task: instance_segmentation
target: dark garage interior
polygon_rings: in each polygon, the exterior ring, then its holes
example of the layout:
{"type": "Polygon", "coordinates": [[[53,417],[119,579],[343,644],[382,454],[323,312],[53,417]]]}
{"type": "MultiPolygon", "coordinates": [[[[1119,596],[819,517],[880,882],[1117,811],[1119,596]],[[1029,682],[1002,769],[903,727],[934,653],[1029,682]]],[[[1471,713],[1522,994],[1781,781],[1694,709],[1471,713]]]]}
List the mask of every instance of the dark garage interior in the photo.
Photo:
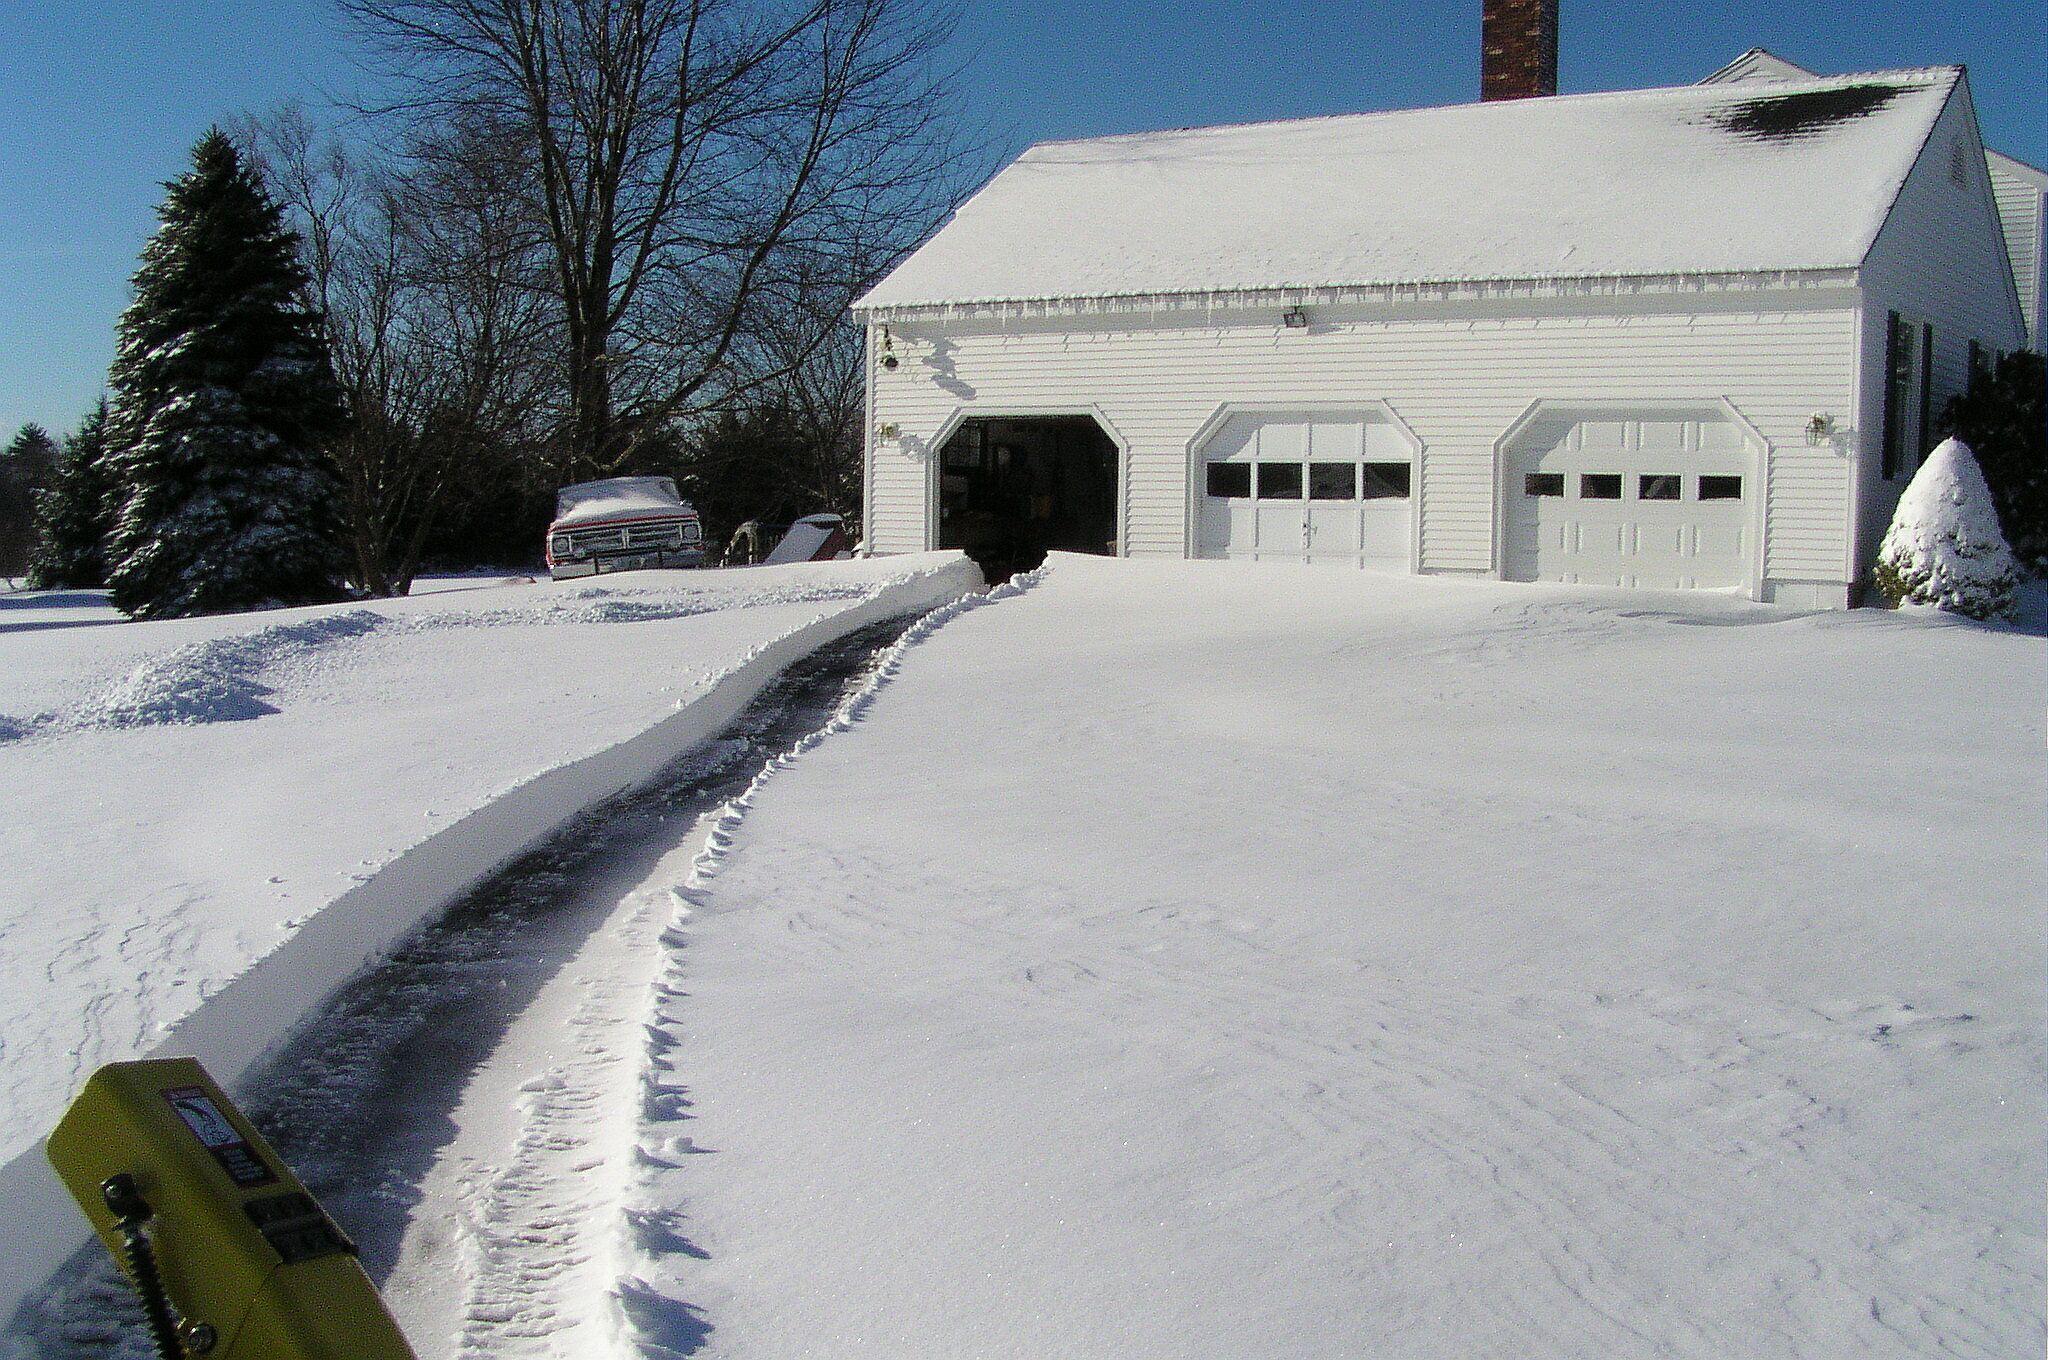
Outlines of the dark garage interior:
{"type": "Polygon", "coordinates": [[[963,550],[978,563],[991,584],[1040,565],[1050,550],[1110,555],[1116,552],[1118,447],[1096,421],[1087,416],[969,418],[941,449],[938,546],[963,550]]]}

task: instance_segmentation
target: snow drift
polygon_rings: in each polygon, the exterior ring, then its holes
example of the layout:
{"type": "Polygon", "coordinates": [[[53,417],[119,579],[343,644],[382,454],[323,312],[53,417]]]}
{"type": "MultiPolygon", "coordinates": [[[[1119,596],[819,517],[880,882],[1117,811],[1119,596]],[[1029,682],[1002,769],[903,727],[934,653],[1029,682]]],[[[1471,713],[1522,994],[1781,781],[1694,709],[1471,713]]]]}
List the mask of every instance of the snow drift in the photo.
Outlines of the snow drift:
{"type": "Polygon", "coordinates": [[[1514,585],[1214,562],[1110,562],[1056,555],[1028,588],[922,638],[865,711],[772,770],[721,822],[688,880],[649,1023],[638,1177],[617,1219],[628,1251],[614,1290],[635,1353],[801,1356],[1708,1357],[2038,1355],[2044,1331],[2043,967],[2038,633],[1874,611],[1804,615],[1717,596],[1514,585]]]}

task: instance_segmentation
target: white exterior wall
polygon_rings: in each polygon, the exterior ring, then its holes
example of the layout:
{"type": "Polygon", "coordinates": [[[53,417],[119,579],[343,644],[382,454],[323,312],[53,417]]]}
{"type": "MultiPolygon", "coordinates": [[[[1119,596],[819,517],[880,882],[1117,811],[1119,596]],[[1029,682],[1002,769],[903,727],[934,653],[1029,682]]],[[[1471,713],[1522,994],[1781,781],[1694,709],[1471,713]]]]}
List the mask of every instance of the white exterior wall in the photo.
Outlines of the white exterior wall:
{"type": "Polygon", "coordinates": [[[2048,314],[2048,270],[2043,263],[2044,252],[2048,252],[2048,174],[1994,151],[1986,153],[1993,191],[2017,285],[2030,346],[2038,351],[2048,344],[2043,337],[2044,314],[2048,314]]]}
{"type": "Polygon", "coordinates": [[[1913,468],[1888,483],[1881,476],[1887,314],[1891,311],[1935,327],[1931,409],[1936,418],[1948,400],[1967,386],[1969,343],[2009,353],[2026,342],[1973,109],[1964,84],[1938,120],[1863,268],[1862,367],[1856,437],[1861,522],[1856,551],[1857,580],[1869,572],[1880,540],[1913,468]],[[1977,171],[1959,185],[1951,174],[1960,143],[1963,161],[1977,171]]]}
{"type": "Polygon", "coordinates": [[[1286,330],[1277,311],[1120,317],[889,321],[901,367],[892,373],[873,367],[868,539],[877,552],[919,551],[933,542],[936,443],[957,419],[973,415],[1098,411],[1126,449],[1124,550],[1133,555],[1179,557],[1189,553],[1191,442],[1223,403],[1308,404],[1336,408],[1383,401],[1419,437],[1420,563],[1425,572],[1497,573],[1495,451],[1501,437],[1538,399],[1589,404],[1678,403],[1724,398],[1767,439],[1765,594],[1847,603],[1851,478],[1843,449],[1807,446],[1803,427],[1816,409],[1845,420],[1853,405],[1857,308],[1853,290],[1622,298],[1591,297],[1511,302],[1416,302],[1313,310],[1308,329],[1286,330]],[[897,439],[873,435],[894,423],[897,439]]]}

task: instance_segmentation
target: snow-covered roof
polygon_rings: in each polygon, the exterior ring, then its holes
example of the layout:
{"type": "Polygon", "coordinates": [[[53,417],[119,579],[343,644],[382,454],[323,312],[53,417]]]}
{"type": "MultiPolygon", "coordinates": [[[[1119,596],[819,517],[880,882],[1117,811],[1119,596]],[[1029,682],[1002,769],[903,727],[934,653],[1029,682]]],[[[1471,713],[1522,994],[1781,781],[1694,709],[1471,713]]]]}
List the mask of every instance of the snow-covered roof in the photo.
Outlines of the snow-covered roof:
{"type": "MultiPolygon", "coordinates": [[[[1817,73],[1796,64],[1764,48],[1754,47],[1702,80],[1700,84],[1757,83],[1784,83],[1821,78],[1817,73]]],[[[2048,191],[2048,171],[2000,151],[1986,147],[1987,160],[1994,166],[2048,191]]]]}
{"type": "Polygon", "coordinates": [[[1001,171],[926,243],[861,300],[860,308],[1413,284],[1852,269],[1860,265],[1962,71],[1947,67],[1755,86],[1687,86],[1140,134],[1035,145],[1001,171]]]}

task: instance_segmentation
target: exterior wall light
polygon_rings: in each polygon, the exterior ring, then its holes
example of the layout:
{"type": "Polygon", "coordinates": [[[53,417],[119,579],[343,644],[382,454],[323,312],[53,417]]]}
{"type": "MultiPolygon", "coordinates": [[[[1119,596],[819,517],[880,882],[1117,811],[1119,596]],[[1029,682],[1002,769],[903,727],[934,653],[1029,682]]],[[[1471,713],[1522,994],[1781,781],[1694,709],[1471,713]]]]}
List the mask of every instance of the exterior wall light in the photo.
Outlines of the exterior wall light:
{"type": "Polygon", "coordinates": [[[1284,326],[1289,329],[1305,329],[1308,325],[1308,319],[1303,309],[1297,306],[1288,308],[1284,313],[1282,318],[1284,326]]]}
{"type": "Polygon", "coordinates": [[[1834,431],[1833,417],[1829,414],[1817,412],[1809,417],[1805,427],[1806,445],[1816,447],[1830,440],[1834,431]]]}
{"type": "Polygon", "coordinates": [[[880,331],[881,347],[880,363],[883,369],[894,372],[900,365],[900,360],[893,350],[893,340],[889,329],[885,324],[880,331]]]}

